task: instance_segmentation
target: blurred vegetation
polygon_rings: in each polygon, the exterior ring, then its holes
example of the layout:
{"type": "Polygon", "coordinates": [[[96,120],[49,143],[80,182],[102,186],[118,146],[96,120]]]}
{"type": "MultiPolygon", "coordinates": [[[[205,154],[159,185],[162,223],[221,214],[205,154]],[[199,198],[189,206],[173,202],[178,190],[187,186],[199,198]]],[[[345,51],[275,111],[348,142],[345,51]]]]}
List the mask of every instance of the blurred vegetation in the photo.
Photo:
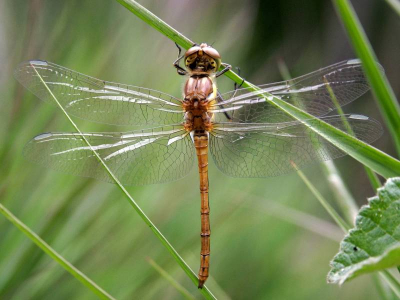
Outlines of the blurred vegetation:
{"type": "MultiPolygon", "coordinates": [[[[13,80],[12,72],[19,62],[29,59],[43,59],[102,79],[152,88],[177,96],[181,94],[182,81],[172,66],[178,51],[173,43],[137,18],[115,1],[61,1],[18,0],[0,2],[0,96],[0,118],[2,122],[0,129],[0,201],[55,249],[117,299],[178,299],[183,296],[149,264],[147,257],[155,262],[196,298],[201,298],[198,291],[113,185],[57,173],[26,161],[20,153],[29,139],[41,132],[52,131],[73,131],[68,122],[56,108],[42,103],[13,80]]],[[[219,299],[380,299],[371,278],[365,275],[340,288],[326,284],[329,262],[338,249],[338,242],[343,235],[296,174],[266,179],[235,179],[224,176],[211,163],[210,170],[210,189],[212,238],[211,277],[207,284],[219,299]]],[[[284,61],[294,77],[355,56],[330,1],[200,1],[141,1],[141,3],[172,26],[194,41],[213,43],[223,57],[223,61],[241,68],[241,74],[252,83],[259,84],[281,80],[277,62],[284,61]]],[[[91,292],[47,256],[4,218],[0,216],[0,299],[96,299],[91,292]]],[[[197,173],[194,168],[188,176],[178,182],[142,187],[128,187],[129,192],[194,270],[198,270],[199,234],[200,227],[198,183],[197,173]]],[[[400,20],[395,11],[383,0],[360,0],[352,2],[396,95],[400,93],[400,43],[398,39],[400,20]]],[[[366,202],[366,198],[374,195],[362,166],[347,156],[335,162],[359,206],[366,202]]],[[[382,121],[372,95],[369,93],[344,108],[345,112],[361,113],[382,121]]],[[[319,165],[304,170],[308,177],[329,201],[334,197],[319,165]]],[[[394,156],[396,151],[387,132],[374,146],[394,156]]],[[[113,127],[76,120],[82,131],[117,130],[113,127]]],[[[232,82],[223,77],[218,83],[222,91],[232,90],[232,82]]],[[[133,128],[118,128],[121,132],[133,128]]]]}

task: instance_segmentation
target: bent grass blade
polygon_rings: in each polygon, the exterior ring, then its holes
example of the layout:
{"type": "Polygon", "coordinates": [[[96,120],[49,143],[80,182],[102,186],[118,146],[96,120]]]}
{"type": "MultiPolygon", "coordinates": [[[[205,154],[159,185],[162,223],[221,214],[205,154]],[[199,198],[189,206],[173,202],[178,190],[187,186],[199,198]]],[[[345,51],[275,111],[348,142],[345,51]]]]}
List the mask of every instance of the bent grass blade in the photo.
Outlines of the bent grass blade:
{"type": "MultiPolygon", "coordinates": [[[[326,87],[335,106],[339,114],[342,118],[342,122],[343,122],[346,128],[346,130],[351,136],[355,136],[355,135],[350,125],[347,120],[344,116],[344,113],[334,93],[334,92],[326,78],[324,78],[325,83],[326,87]]],[[[378,189],[381,185],[381,183],[377,175],[369,168],[365,166],[364,167],[365,171],[369,179],[371,184],[374,189],[378,189]]]]}

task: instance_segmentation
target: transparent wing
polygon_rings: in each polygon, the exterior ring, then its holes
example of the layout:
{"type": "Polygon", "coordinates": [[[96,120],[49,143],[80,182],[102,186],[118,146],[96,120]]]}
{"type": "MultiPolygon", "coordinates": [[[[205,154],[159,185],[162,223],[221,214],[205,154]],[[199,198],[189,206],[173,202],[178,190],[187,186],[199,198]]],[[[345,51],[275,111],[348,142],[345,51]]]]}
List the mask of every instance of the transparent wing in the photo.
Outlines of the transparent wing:
{"type": "MultiPolygon", "coordinates": [[[[369,90],[369,86],[362,69],[360,60],[355,59],[338,63],[288,81],[262,85],[258,86],[263,91],[273,94],[301,109],[315,116],[323,116],[336,109],[337,105],[342,106],[348,104],[362,95],[369,90]],[[337,99],[337,104],[335,104],[328,89],[328,84],[337,99]]],[[[214,119],[218,122],[226,121],[226,117],[221,113],[225,111],[230,115],[235,122],[254,123],[274,122],[272,123],[291,121],[290,117],[266,101],[256,93],[249,92],[247,89],[239,89],[222,95],[224,101],[219,103],[211,108],[216,114],[214,119]]]]}
{"type": "MultiPolygon", "coordinates": [[[[346,154],[297,120],[279,124],[248,124],[231,122],[216,124],[210,136],[210,150],[215,163],[222,172],[233,177],[267,177],[280,175],[294,171],[293,162],[299,168],[312,163],[337,158],[346,154]]],[[[356,137],[365,142],[370,143],[381,137],[382,129],[379,123],[364,116],[356,115],[345,116],[356,137]]],[[[342,130],[346,129],[340,116],[322,117],[320,119],[342,130]]],[[[317,127],[320,120],[312,120],[317,127]]]]}
{"type": "Polygon", "coordinates": [[[181,101],[169,95],[156,91],[144,88],[109,82],[90,77],[49,62],[41,61],[29,61],[21,64],[15,71],[15,76],[18,81],[43,101],[55,103],[53,98],[43,82],[44,81],[54,95],[66,110],[70,114],[80,118],[102,123],[117,125],[139,125],[154,124],[167,125],[182,122],[183,118],[183,110],[181,101]]]}
{"type": "MultiPolygon", "coordinates": [[[[123,184],[132,185],[141,185],[166,182],[176,180],[185,176],[190,170],[193,164],[194,154],[193,144],[189,135],[182,127],[177,125],[151,129],[146,131],[142,130],[120,133],[84,133],[84,135],[106,163],[111,170],[123,184]]],[[[58,171],[79,176],[90,177],[111,182],[110,178],[80,135],[76,133],[44,133],[31,140],[24,149],[24,155],[29,159],[58,171]]]]}

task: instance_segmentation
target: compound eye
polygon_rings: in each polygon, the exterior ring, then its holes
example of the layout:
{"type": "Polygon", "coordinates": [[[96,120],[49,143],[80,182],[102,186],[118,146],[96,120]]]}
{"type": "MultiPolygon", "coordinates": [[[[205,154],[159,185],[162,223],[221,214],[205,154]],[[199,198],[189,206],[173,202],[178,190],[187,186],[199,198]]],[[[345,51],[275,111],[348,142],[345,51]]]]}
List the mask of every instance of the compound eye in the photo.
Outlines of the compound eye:
{"type": "Polygon", "coordinates": [[[195,53],[196,53],[202,49],[198,46],[194,46],[192,47],[186,51],[185,56],[187,57],[195,53]]]}
{"type": "Polygon", "coordinates": [[[213,48],[208,46],[209,47],[204,47],[203,50],[206,54],[215,59],[219,59],[221,58],[220,55],[217,50],[213,48]]]}

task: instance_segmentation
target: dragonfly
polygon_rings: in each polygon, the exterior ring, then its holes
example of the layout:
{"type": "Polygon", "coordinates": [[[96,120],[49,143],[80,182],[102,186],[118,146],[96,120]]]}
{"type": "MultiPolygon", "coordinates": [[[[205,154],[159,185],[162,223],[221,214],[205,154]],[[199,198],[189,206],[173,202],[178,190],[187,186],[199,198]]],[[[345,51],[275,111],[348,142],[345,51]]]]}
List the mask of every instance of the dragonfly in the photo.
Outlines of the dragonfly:
{"type": "Polygon", "coordinates": [[[92,151],[96,151],[116,177],[125,185],[143,185],[169,182],[182,178],[190,172],[197,157],[200,186],[201,242],[199,280],[198,287],[202,288],[209,275],[210,259],[210,242],[208,156],[211,155],[217,168],[228,176],[246,178],[276,176],[289,173],[312,163],[333,159],[346,155],[343,151],[319,135],[303,122],[294,119],[266,100],[261,93],[268,93],[305,111],[315,117],[306,123],[317,126],[323,121],[344,131],[350,126],[354,137],[371,144],[382,135],[382,127],[378,122],[365,116],[356,114],[340,115],[327,115],[332,111],[355,100],[368,91],[369,86],[363,73],[360,61],[355,59],[341,62],[293,79],[275,83],[259,85],[260,94],[236,87],[233,91],[221,94],[217,90],[216,79],[232,67],[221,62],[221,57],[216,49],[204,43],[194,45],[174,62],[178,74],[187,76],[182,97],[175,97],[156,90],[100,80],[45,61],[33,60],[20,64],[15,71],[15,76],[20,83],[42,100],[54,104],[56,98],[68,114],[91,121],[119,126],[140,126],[153,128],[119,132],[69,133],[61,132],[39,134],[24,147],[24,155],[30,160],[61,172],[113,182],[92,151]],[[90,142],[90,148],[83,138],[90,142]],[[179,65],[184,60],[184,68],[179,65]]]}

